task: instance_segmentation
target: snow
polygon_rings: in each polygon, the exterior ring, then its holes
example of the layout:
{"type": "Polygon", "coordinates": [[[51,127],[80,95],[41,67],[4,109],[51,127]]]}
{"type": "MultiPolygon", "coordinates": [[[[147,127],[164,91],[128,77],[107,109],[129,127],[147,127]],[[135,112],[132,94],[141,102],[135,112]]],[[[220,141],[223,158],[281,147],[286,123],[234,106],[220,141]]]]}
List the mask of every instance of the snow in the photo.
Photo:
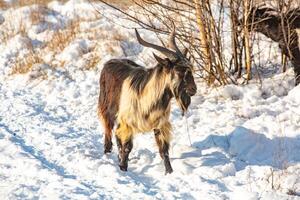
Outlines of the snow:
{"type": "MultiPolygon", "coordinates": [[[[50,26],[40,32],[27,21],[26,32],[32,34],[15,34],[5,42],[0,43],[0,176],[0,199],[191,199],[279,199],[298,199],[300,194],[300,86],[294,87],[292,68],[285,73],[264,78],[261,86],[255,79],[247,85],[230,85],[211,89],[199,81],[197,94],[192,99],[192,103],[186,117],[181,117],[181,112],[174,101],[172,105],[171,121],[173,128],[173,137],[170,150],[171,162],[174,170],[172,174],[164,175],[164,168],[152,133],[137,136],[134,140],[134,147],[130,157],[128,172],[119,171],[116,144],[111,154],[103,155],[103,130],[97,117],[97,100],[99,92],[98,79],[103,63],[114,57],[127,57],[145,65],[152,64],[152,51],[137,44],[132,30],[127,30],[109,22],[95,13],[94,8],[88,2],[72,0],[63,5],[57,1],[49,3],[48,9],[52,10],[47,18],[55,26],[50,26]],[[66,24],[74,18],[80,19],[79,34],[60,51],[49,49],[43,52],[43,48],[49,40],[49,32],[67,28],[66,24]],[[32,51],[39,53],[44,62],[34,64],[29,72],[24,74],[11,74],[15,60],[32,51]],[[101,58],[91,70],[84,67],[94,54],[101,58]],[[34,45],[37,39],[42,45],[34,45]],[[188,144],[190,136],[192,145],[188,144]]],[[[6,21],[12,20],[11,15],[17,13],[16,21],[27,18],[33,6],[4,11],[0,14],[6,19],[0,28],[7,29],[6,21]]],[[[149,34],[141,34],[145,37],[153,40],[149,34]]],[[[105,9],[103,5],[97,4],[98,8],[105,9]]],[[[114,12],[106,8],[108,14],[114,12]]]]}

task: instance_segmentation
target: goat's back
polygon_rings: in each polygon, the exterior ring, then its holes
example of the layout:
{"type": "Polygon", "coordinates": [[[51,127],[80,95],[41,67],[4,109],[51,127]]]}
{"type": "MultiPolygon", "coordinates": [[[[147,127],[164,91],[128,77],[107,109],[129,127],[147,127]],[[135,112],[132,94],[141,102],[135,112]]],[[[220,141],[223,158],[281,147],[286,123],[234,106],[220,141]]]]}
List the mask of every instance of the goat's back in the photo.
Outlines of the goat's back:
{"type": "Polygon", "coordinates": [[[100,76],[100,92],[98,104],[98,113],[100,117],[104,119],[110,128],[113,128],[114,122],[119,108],[121,91],[124,80],[133,74],[145,71],[145,68],[141,66],[130,60],[124,59],[112,59],[105,63],[100,76]]]}

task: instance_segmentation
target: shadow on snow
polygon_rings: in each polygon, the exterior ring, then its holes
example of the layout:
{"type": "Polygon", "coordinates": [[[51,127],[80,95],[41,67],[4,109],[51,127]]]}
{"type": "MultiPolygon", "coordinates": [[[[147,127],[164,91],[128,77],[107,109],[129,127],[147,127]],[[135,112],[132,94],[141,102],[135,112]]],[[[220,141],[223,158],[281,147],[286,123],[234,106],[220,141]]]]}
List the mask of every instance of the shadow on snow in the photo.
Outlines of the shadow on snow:
{"type": "Polygon", "coordinates": [[[217,135],[209,135],[205,140],[192,143],[194,148],[195,146],[198,150],[182,154],[181,159],[192,157],[203,157],[202,166],[211,166],[222,165],[233,162],[237,171],[243,170],[247,165],[269,166],[280,169],[286,166],[287,163],[293,163],[300,162],[300,137],[280,137],[268,138],[263,134],[257,133],[249,129],[242,127],[236,127],[236,129],[228,135],[223,136],[217,135]],[[201,151],[205,150],[215,148],[210,154],[201,155],[201,151]]]}

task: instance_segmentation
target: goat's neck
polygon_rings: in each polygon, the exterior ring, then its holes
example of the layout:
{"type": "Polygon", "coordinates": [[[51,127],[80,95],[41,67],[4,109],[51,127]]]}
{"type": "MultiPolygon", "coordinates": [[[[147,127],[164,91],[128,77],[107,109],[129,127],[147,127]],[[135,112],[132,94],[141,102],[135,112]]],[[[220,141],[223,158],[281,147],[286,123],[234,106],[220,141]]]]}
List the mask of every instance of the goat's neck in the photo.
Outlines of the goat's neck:
{"type": "Polygon", "coordinates": [[[144,109],[150,109],[150,107],[154,105],[162,96],[164,93],[166,88],[171,86],[170,85],[171,79],[171,75],[162,71],[161,66],[156,66],[154,69],[153,75],[150,79],[148,83],[146,85],[141,96],[141,99],[140,99],[143,104],[144,109]]]}
{"type": "Polygon", "coordinates": [[[279,28],[274,28],[276,27],[271,28],[267,28],[263,27],[261,28],[260,29],[259,27],[258,32],[260,32],[266,36],[267,37],[271,39],[276,42],[280,42],[279,41],[281,38],[282,34],[282,30],[279,30],[279,28]]]}

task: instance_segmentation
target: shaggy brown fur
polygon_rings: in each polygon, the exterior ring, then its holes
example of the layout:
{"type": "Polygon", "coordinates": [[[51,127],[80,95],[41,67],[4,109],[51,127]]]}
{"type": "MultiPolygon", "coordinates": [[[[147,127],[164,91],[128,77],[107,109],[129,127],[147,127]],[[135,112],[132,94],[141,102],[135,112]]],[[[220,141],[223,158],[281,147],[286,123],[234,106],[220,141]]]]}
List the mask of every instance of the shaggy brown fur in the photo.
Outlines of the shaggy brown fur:
{"type": "Polygon", "coordinates": [[[298,85],[300,82],[300,57],[299,36],[296,30],[300,28],[300,8],[294,9],[284,13],[283,18],[275,12],[277,11],[272,8],[256,8],[256,7],[252,9],[248,19],[249,19],[249,30],[260,32],[269,38],[278,43],[280,48],[285,55],[290,59],[293,65],[295,74],[295,85],[298,85]],[[289,43],[286,42],[284,35],[286,35],[286,38],[289,38],[289,43]]]}
{"type": "Polygon", "coordinates": [[[170,37],[172,50],[150,43],[142,39],[137,30],[136,31],[138,42],[144,46],[152,48],[159,51],[168,57],[163,59],[153,54],[158,63],[154,68],[145,68],[127,59],[113,59],[104,64],[100,77],[100,92],[98,106],[98,114],[105,130],[104,153],[112,152],[112,131],[116,123],[117,127],[115,131],[116,140],[119,152],[119,166],[121,170],[127,171],[129,153],[131,152],[133,145],[132,141],[135,134],[152,131],[154,131],[156,141],[161,156],[164,161],[166,173],[171,173],[173,170],[170,163],[168,150],[171,136],[171,125],[169,121],[171,99],[174,97],[182,110],[182,113],[186,111],[190,103],[190,99],[196,92],[197,88],[193,76],[193,71],[189,61],[185,58],[186,54],[181,52],[177,46],[175,40],[175,25],[170,37]]]}
{"type": "Polygon", "coordinates": [[[182,62],[166,59],[162,60],[153,68],[147,69],[129,60],[121,59],[119,60],[115,59],[107,62],[104,66],[100,76],[100,92],[98,106],[98,113],[105,130],[105,140],[104,153],[111,152],[112,146],[112,133],[115,123],[117,123],[116,135],[116,139],[119,150],[120,169],[126,171],[128,163],[128,156],[132,148],[132,140],[134,135],[140,132],[145,132],[155,130],[155,137],[166,168],[166,173],[170,173],[173,171],[169,160],[168,152],[171,130],[171,124],[169,123],[170,105],[171,98],[174,96],[184,112],[190,104],[190,96],[194,95],[196,91],[196,87],[192,73],[191,68],[182,66],[182,62]]]}

